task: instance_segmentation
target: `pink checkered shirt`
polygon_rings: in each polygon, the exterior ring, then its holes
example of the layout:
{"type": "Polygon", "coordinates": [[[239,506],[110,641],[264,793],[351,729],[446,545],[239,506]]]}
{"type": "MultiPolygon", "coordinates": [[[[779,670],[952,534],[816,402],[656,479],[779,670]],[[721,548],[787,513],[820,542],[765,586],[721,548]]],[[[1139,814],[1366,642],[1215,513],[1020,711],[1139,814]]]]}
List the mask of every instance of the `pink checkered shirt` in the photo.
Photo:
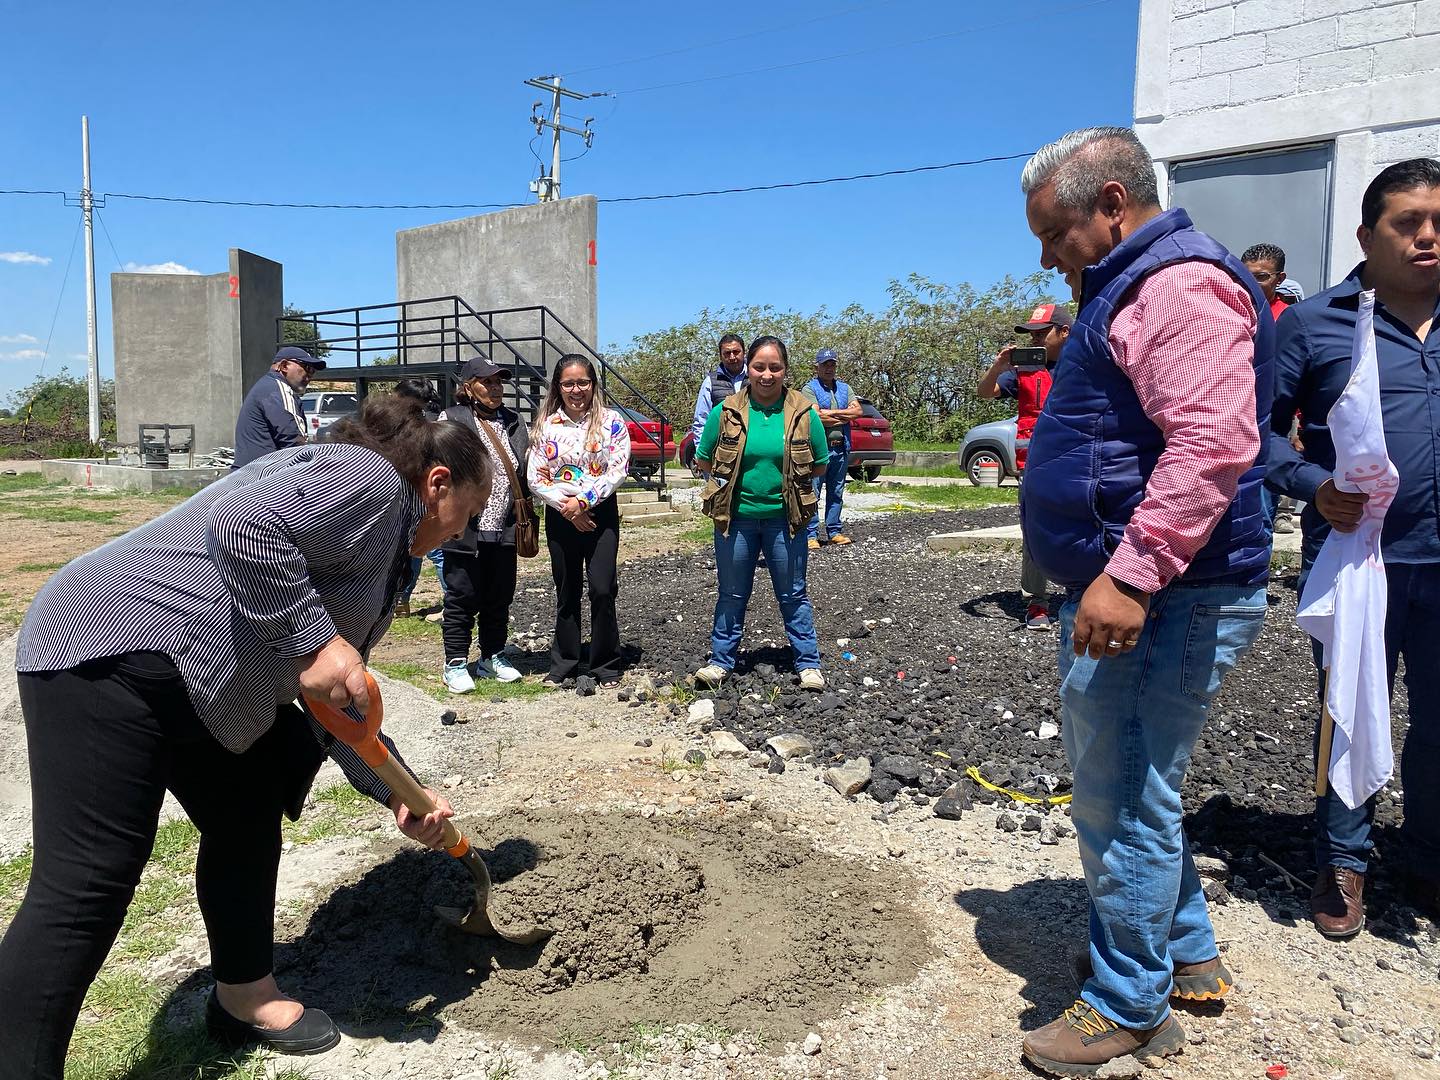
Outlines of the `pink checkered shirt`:
{"type": "Polygon", "coordinates": [[[1184,572],[1235,497],[1239,479],[1254,463],[1262,445],[1256,415],[1253,337],[1258,315],[1247,291],[1221,268],[1208,262],[1188,261],[1165,267],[1144,278],[1113,317],[1108,338],[1118,367],[1131,379],[1144,412],[1162,431],[1166,445],[1146,485],[1145,493],[1106,568],[1109,575],[1146,592],[1156,592],[1184,572]]]}

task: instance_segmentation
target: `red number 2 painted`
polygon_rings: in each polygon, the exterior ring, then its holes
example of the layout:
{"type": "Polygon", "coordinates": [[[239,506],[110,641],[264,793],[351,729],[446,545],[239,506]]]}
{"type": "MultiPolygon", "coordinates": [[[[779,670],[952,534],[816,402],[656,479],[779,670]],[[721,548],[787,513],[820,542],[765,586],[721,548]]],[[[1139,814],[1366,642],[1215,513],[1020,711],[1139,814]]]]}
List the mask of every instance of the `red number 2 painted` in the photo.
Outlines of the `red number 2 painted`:
{"type": "Polygon", "coordinates": [[[238,277],[233,275],[229,277],[230,291],[227,298],[239,298],[239,281],[238,277]]]}
{"type": "Polygon", "coordinates": [[[588,265],[593,267],[597,265],[596,252],[596,240],[591,240],[587,242],[588,256],[588,265]]]}

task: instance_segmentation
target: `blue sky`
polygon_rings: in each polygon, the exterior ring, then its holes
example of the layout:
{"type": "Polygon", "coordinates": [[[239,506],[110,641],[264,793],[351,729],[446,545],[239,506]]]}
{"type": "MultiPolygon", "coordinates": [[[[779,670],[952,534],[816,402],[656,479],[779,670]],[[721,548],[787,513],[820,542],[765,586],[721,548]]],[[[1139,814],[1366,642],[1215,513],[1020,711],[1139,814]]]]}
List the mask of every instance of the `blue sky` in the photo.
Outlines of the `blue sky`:
{"type": "MultiPolygon", "coordinates": [[[[298,202],[527,202],[537,163],[530,150],[528,77],[560,73],[575,90],[618,92],[587,104],[596,118],[593,150],[562,168],[565,193],[617,196],[775,183],[1030,151],[1073,126],[1131,122],[1137,0],[1015,0],[1004,5],[936,0],[807,0],[803,2],[466,4],[176,3],[47,5],[0,0],[8,45],[0,76],[0,187],[78,191],[80,115],[90,115],[95,191],[298,202]]],[[[802,310],[883,305],[887,281],[913,273],[979,285],[1034,269],[1038,247],[1024,226],[1016,161],[824,187],[662,202],[600,205],[598,252],[600,348],[686,320],[702,308],[755,302],[802,310]]],[[[109,200],[96,231],[101,372],[112,371],[108,275],[122,266],[173,264],[208,274],[225,270],[227,248],[244,247],[285,264],[286,300],[311,310],[394,299],[394,230],[465,215],[461,212],[258,209],[109,200]]],[[[0,401],[38,374],[80,212],[56,197],[0,196],[0,401]]],[[[82,245],[77,244],[44,369],[85,370],[82,245]]]]}

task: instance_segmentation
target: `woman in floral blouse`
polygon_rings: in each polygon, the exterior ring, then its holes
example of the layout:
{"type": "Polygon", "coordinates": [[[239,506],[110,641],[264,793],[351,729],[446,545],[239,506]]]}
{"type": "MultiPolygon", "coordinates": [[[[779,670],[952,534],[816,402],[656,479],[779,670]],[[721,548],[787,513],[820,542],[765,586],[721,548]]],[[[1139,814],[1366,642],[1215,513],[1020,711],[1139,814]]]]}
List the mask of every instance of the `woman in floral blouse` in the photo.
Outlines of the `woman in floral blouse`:
{"type": "Polygon", "coordinates": [[[554,684],[576,675],[580,665],[582,588],[587,578],[591,612],[590,674],[605,686],[618,686],[620,639],[616,611],[619,514],[615,491],[628,474],[630,441],[627,423],[619,413],[605,407],[596,369],[588,357],[569,353],[559,360],[550,381],[546,400],[531,433],[526,475],[531,492],[546,503],[545,533],[557,592],[557,609],[548,682],[554,684]]]}

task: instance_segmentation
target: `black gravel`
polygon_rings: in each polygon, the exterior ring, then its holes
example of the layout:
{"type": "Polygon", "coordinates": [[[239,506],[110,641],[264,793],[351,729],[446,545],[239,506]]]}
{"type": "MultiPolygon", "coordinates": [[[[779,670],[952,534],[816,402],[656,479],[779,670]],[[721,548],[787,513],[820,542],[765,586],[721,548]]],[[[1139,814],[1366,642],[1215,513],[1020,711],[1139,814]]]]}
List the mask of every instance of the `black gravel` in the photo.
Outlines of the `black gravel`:
{"type": "MultiPolygon", "coordinates": [[[[789,649],[763,566],[758,573],[736,676],[714,692],[715,726],[732,731],[753,750],[773,735],[797,731],[811,740],[821,764],[864,755],[875,765],[868,793],[882,814],[902,802],[929,802],[959,781],[961,800],[1009,801],[965,779],[968,765],[996,785],[1040,796],[1068,792],[1071,777],[1060,738],[1038,739],[1041,723],[1060,724],[1055,634],[1025,630],[1017,554],[938,555],[925,550],[923,541],[933,533],[1005,524],[1017,520],[1014,506],[975,511],[896,514],[853,524],[851,546],[810,553],[809,579],[828,690],[820,695],[800,691],[791,670],[789,649]]],[[[1236,875],[1230,889],[1272,901],[1278,916],[1304,917],[1306,897],[1259,856],[1265,855],[1307,882],[1313,878],[1311,742],[1317,707],[1309,640],[1295,625],[1295,572],[1281,569],[1271,582],[1268,626],[1254,649],[1228,679],[1195,751],[1185,793],[1188,832],[1195,850],[1222,856],[1236,875]]],[[[634,667],[650,671],[662,687],[706,664],[714,595],[713,554],[703,552],[630,561],[621,567],[619,607],[626,646],[634,667]]],[[[1373,914],[1388,912],[1394,885],[1384,867],[1398,859],[1398,780],[1383,794],[1377,820],[1378,863],[1367,891],[1373,914]]],[[[553,611],[547,596],[521,593],[514,613],[515,621],[547,623],[553,611]]],[[[1408,719],[1404,691],[1398,686],[1393,715],[1397,752],[1408,719]]],[[[944,806],[946,817],[958,813],[953,800],[944,806]]]]}

